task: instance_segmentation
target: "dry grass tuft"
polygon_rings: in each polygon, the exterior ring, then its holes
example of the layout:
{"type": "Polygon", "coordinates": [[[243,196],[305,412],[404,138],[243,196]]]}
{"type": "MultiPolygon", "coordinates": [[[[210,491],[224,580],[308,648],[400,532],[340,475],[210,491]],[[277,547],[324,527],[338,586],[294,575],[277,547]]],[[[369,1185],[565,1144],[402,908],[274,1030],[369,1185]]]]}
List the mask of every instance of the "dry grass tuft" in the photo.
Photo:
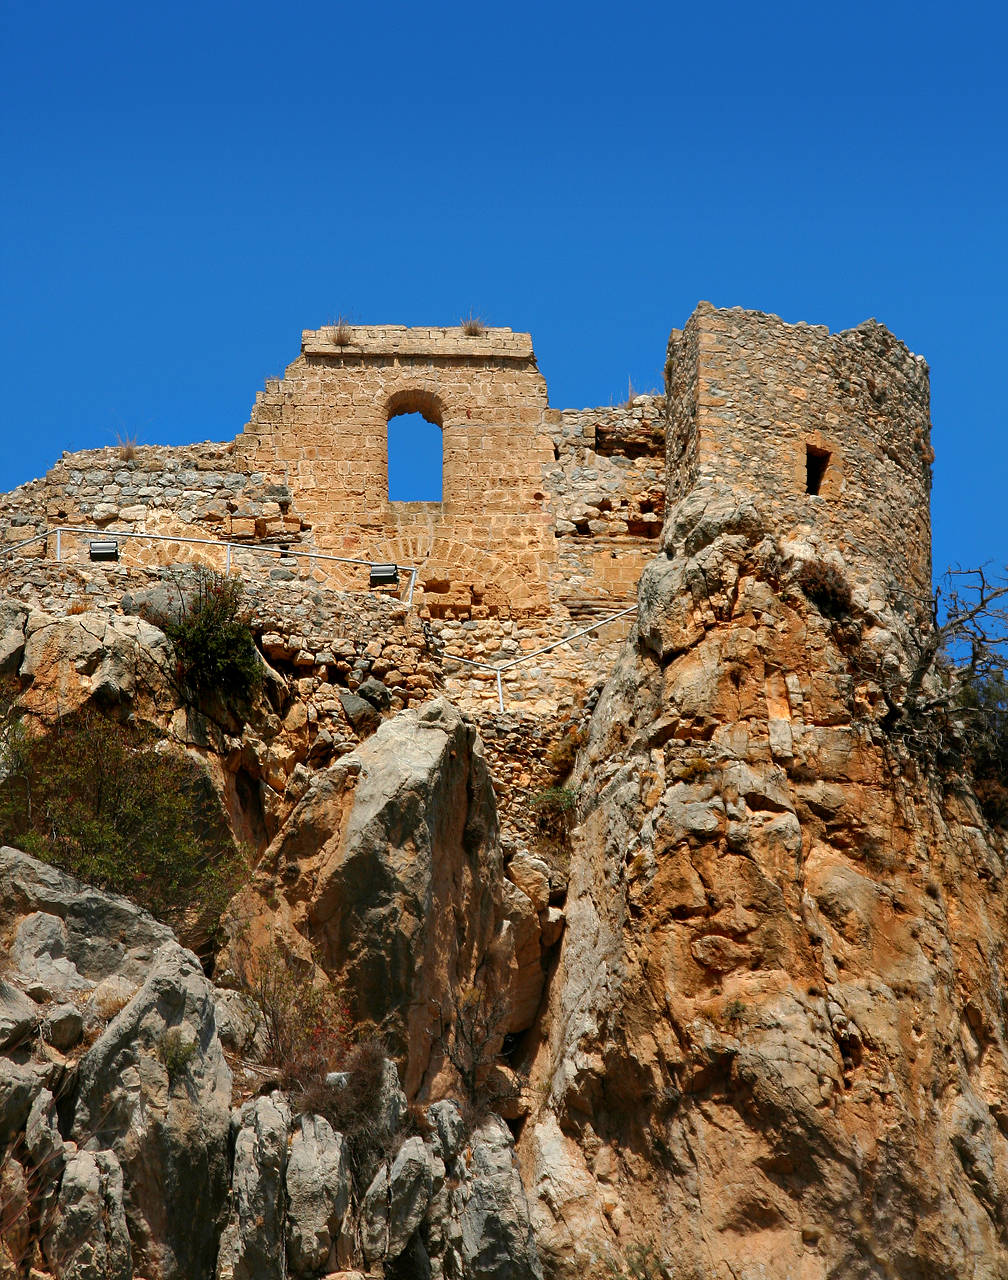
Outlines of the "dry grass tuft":
{"type": "Polygon", "coordinates": [[[482,336],[486,333],[487,327],[479,316],[475,315],[470,311],[469,315],[461,319],[460,325],[465,336],[475,337],[482,336]]]}
{"type": "Polygon", "coordinates": [[[352,332],[350,326],[346,321],[342,315],[339,315],[333,327],[332,339],[335,346],[342,348],[349,346],[352,339],[352,332]]]}
{"type": "Polygon", "coordinates": [[[123,436],[117,433],[117,451],[118,457],[121,461],[126,462],[132,461],[136,458],[137,452],[137,441],[135,436],[123,436]]]}

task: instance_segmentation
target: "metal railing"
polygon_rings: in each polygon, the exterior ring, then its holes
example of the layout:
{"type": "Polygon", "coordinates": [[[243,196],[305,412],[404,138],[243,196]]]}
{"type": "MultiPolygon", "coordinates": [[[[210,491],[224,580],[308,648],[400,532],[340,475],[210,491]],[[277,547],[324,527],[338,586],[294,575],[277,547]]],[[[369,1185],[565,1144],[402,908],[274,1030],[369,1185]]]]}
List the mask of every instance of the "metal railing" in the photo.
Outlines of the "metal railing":
{"type": "Polygon", "coordinates": [[[637,611],[636,604],[531,652],[500,664],[487,663],[446,652],[441,655],[444,659],[495,672],[499,711],[504,712],[502,677],[504,672],[564,645],[621,618],[637,611]]]}
{"type": "MultiPolygon", "coordinates": [[[[8,555],[40,542],[48,542],[49,537],[55,534],[55,560],[62,562],[62,533],[108,539],[137,538],[225,549],[225,573],[230,576],[232,565],[232,550],[273,555],[299,557],[351,565],[371,569],[377,565],[393,563],[388,561],[373,561],[334,556],[319,552],[295,550],[288,546],[275,547],[263,544],[246,544],[162,534],[134,532],[113,532],[81,526],[53,526],[45,532],[3,550],[3,555],[8,555]]],[[[502,663],[494,664],[468,658],[445,651],[441,656],[447,660],[493,672],[495,676],[499,710],[504,711],[502,675],[509,670],[543,655],[637,611],[636,604],[537,649],[502,663]]],[[[411,575],[404,603],[407,610],[411,608],[418,567],[396,564],[396,568],[411,575]]]]}
{"type": "MultiPolygon", "coordinates": [[[[232,550],[285,557],[304,558],[312,562],[323,561],[352,565],[369,569],[394,562],[365,560],[336,556],[316,551],[299,550],[289,545],[246,544],[155,533],[110,531],[82,526],[53,526],[45,532],[5,549],[4,554],[10,554],[48,539],[55,533],[55,561],[62,562],[62,537],[63,533],[113,540],[133,538],[211,547],[225,550],[225,574],[230,576],[232,565],[232,550]]],[[[419,570],[413,566],[395,564],[396,569],[410,574],[409,585],[403,602],[407,610],[411,608],[415,585],[419,570]]]]}

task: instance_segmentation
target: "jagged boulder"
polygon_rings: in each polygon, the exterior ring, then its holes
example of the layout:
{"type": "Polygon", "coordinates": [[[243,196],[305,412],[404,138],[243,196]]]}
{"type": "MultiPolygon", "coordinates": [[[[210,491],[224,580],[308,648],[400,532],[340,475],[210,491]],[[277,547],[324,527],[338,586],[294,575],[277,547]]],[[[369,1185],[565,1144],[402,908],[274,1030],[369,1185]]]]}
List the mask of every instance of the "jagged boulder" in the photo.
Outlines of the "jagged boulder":
{"type": "Polygon", "coordinates": [[[0,675],[10,674],[19,668],[23,657],[25,645],[25,625],[28,613],[28,609],[6,600],[0,603],[0,675]]]}
{"type": "Polygon", "coordinates": [[[63,1172],[54,1228],[45,1241],[44,1253],[57,1280],[133,1280],[134,1273],[130,1238],[123,1209],[124,1196],[122,1171],[114,1153],[107,1150],[91,1151],[83,1150],[69,1156],[63,1172]]]}
{"type": "Polygon", "coordinates": [[[542,1271],[529,1217],[529,1206],[520,1175],[511,1133],[499,1118],[492,1116],[475,1130],[468,1145],[472,1157],[466,1162],[463,1178],[453,1196],[453,1204],[460,1228],[460,1252],[465,1275],[473,1280],[542,1280],[542,1271]]]}
{"type": "Polygon", "coordinates": [[[502,924],[502,873],[495,802],[481,744],[472,724],[441,698],[386,721],[359,749],[315,776],[278,837],[264,855],[253,884],[231,905],[236,934],[243,939],[280,936],[291,949],[307,955],[306,941],[311,942],[330,977],[347,998],[354,1023],[373,1025],[405,1064],[404,1087],[411,1097],[439,1068],[432,1055],[450,991],[468,986],[478,972],[489,973],[488,960],[502,924]]]}
{"type": "Polygon", "coordinates": [[[216,1031],[213,988],[193,955],[173,941],[157,949],[146,981],[80,1060],[71,1136],[81,1146],[92,1151],[112,1150],[123,1172],[123,1201],[137,1268],[167,1280],[198,1280],[213,1274],[219,1228],[229,1180],[228,1139],[230,1120],[231,1077],[216,1031]]]}
{"type": "Polygon", "coordinates": [[[366,1260],[370,1263],[382,1258],[396,1259],[402,1254],[426,1213],[431,1198],[433,1177],[430,1152],[420,1137],[411,1137],[403,1144],[393,1161],[382,1165],[364,1196],[361,1220],[362,1244],[366,1260]]]}
{"type": "Polygon", "coordinates": [[[286,1189],[288,1201],[286,1243],[289,1269],[292,1276],[308,1278],[333,1269],[336,1261],[335,1250],[342,1222],[350,1203],[351,1180],[347,1144],[343,1135],[335,1133],[328,1121],[319,1116],[302,1115],[290,1141],[286,1172],[286,1189]]]}
{"type": "Polygon", "coordinates": [[[267,1097],[258,1097],[244,1104],[236,1118],[236,1134],[230,1198],[230,1216],[221,1238],[216,1267],[216,1280],[281,1280],[285,1273],[284,1208],[283,1197],[290,1125],[290,1108],[280,1092],[267,1097]]]}
{"type": "Polygon", "coordinates": [[[23,709],[50,723],[93,700],[104,707],[131,703],[137,695],[164,686],[170,659],[169,645],[164,633],[141,618],[94,612],[56,618],[33,610],[26,619],[24,649],[18,673],[30,685],[21,698],[23,709]]]}
{"type": "Polygon", "coordinates": [[[80,990],[113,974],[141,982],[149,969],[155,948],[175,938],[170,928],[123,896],[99,891],[72,876],[17,849],[3,846],[0,850],[0,926],[14,933],[11,957],[13,968],[55,994],[80,990]]]}

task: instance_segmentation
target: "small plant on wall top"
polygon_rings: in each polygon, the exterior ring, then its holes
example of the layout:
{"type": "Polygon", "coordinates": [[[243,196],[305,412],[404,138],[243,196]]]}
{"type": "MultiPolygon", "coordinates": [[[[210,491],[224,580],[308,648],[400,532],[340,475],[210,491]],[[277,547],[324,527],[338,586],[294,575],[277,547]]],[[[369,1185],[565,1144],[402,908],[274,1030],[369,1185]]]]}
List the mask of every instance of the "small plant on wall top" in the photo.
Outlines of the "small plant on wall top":
{"type": "Polygon", "coordinates": [[[350,326],[341,315],[337,319],[333,327],[332,339],[335,346],[342,348],[350,345],[352,337],[352,332],[350,326]]]}
{"type": "Polygon", "coordinates": [[[463,318],[460,323],[463,332],[465,336],[474,337],[483,336],[486,332],[486,326],[479,316],[470,311],[469,315],[463,318]]]}

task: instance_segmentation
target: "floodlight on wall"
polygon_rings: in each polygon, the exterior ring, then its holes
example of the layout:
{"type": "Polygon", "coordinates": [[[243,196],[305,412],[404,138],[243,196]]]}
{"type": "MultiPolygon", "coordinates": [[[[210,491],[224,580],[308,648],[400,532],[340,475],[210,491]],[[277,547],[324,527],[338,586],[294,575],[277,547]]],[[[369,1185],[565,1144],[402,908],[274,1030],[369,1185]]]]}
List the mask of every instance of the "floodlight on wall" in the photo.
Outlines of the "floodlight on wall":
{"type": "Polygon", "coordinates": [[[108,539],[106,540],[92,540],[89,544],[90,561],[119,561],[119,545],[117,540],[108,539]]]}
{"type": "Polygon", "coordinates": [[[393,587],[398,586],[399,582],[398,566],[394,564],[371,564],[370,569],[370,590],[379,587],[393,587]]]}

